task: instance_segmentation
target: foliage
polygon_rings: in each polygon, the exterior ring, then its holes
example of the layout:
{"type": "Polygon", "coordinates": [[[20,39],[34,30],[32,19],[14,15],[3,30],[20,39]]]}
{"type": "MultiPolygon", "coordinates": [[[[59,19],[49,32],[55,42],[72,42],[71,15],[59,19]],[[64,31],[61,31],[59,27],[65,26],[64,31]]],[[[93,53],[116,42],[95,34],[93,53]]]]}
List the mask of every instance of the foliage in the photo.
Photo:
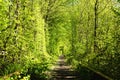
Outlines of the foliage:
{"type": "MultiPolygon", "coordinates": [[[[49,55],[46,51],[45,34],[44,27],[45,23],[43,17],[40,10],[41,10],[40,1],[38,0],[35,1],[31,0],[32,1],[26,0],[13,0],[15,1],[9,0],[4,1],[0,2],[0,9],[1,7],[0,14],[0,26],[1,24],[0,31],[0,74],[1,72],[0,76],[6,75],[14,72],[18,70],[22,73],[24,69],[25,74],[23,75],[27,76],[27,69],[35,64],[42,63],[40,64],[39,64],[39,68],[42,68],[43,70],[40,71],[45,71],[43,68],[43,62],[46,57],[49,61],[50,56],[49,55]]],[[[38,68],[38,65],[37,66],[38,68]]]]}
{"type": "Polygon", "coordinates": [[[62,54],[66,56],[68,63],[72,65],[72,66],[80,71],[82,71],[79,64],[83,64],[94,69],[99,71],[114,79],[118,80],[120,75],[119,74],[120,72],[118,71],[120,67],[119,63],[120,57],[120,49],[119,51],[120,45],[120,0],[88,0],[32,0],[0,0],[0,76],[8,75],[18,70],[20,71],[20,75],[16,77],[16,74],[11,78],[15,79],[20,77],[21,78],[38,78],[35,80],[42,78],[46,79],[45,71],[49,71],[50,66],[55,63],[53,62],[57,59],[56,57],[62,54]]]}

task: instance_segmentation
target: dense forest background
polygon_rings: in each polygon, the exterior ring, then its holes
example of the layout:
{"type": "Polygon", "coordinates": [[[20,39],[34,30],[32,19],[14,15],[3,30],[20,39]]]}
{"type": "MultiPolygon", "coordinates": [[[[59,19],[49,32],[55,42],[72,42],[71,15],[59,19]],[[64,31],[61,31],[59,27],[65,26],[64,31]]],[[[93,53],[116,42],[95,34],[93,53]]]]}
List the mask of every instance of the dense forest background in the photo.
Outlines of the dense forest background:
{"type": "Polygon", "coordinates": [[[110,77],[115,80],[120,80],[120,62],[119,64],[120,58],[120,0],[0,0],[0,72],[1,80],[7,74],[6,78],[10,78],[11,80],[15,80],[19,78],[26,78],[23,80],[29,80],[30,75],[40,75],[40,78],[48,78],[48,75],[46,75],[46,71],[50,69],[52,65],[60,54],[64,54],[67,58],[67,62],[73,66],[73,68],[80,70],[80,64],[87,66],[104,74],[110,77]],[[16,75],[11,75],[14,74],[16,75]]]}

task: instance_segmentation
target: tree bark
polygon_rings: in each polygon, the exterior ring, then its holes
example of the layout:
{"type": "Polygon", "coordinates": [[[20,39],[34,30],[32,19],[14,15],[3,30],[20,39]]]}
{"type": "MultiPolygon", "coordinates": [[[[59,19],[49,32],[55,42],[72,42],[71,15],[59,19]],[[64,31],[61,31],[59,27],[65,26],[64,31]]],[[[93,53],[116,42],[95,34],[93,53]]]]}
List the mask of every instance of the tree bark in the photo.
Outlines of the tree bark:
{"type": "Polygon", "coordinates": [[[97,43],[96,39],[97,35],[98,21],[98,0],[95,1],[94,14],[95,18],[94,19],[94,53],[96,53],[97,49],[97,43]]]}

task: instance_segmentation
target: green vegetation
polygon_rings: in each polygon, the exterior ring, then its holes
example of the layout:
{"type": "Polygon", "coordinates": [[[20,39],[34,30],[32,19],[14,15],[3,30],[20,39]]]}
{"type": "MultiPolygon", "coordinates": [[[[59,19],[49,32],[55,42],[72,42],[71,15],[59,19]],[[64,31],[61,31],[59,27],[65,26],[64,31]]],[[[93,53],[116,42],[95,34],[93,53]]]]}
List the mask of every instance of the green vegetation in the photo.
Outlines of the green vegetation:
{"type": "Polygon", "coordinates": [[[76,69],[81,72],[80,64],[87,66],[102,73],[115,80],[120,80],[120,70],[119,72],[120,66],[119,62],[120,60],[120,0],[0,0],[0,80],[4,78],[9,80],[15,80],[20,79],[27,80],[32,79],[45,80],[49,78],[48,73],[50,69],[56,60],[59,55],[63,54],[66,56],[68,64],[72,65],[76,69]]]}

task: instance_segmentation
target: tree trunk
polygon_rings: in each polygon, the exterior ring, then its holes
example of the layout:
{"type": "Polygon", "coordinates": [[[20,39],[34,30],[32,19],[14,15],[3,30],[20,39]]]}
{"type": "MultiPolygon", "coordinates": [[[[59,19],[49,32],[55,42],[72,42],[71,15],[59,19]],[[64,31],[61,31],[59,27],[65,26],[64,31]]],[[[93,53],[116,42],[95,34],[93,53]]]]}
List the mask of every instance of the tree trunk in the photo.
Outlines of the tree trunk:
{"type": "Polygon", "coordinates": [[[94,14],[95,18],[94,19],[94,53],[96,53],[97,49],[97,43],[96,39],[97,35],[98,21],[98,0],[95,1],[94,14]]]}

